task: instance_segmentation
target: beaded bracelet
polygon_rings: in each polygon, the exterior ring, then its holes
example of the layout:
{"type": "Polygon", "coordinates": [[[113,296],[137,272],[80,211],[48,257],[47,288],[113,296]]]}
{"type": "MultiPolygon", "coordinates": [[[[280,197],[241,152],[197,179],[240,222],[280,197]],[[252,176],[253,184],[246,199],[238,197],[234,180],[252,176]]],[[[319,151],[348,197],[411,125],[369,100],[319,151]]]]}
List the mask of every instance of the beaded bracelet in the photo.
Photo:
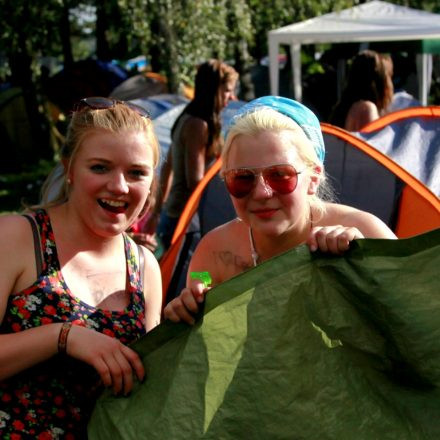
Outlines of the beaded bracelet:
{"type": "Polygon", "coordinates": [[[70,330],[72,326],[72,322],[64,322],[60,330],[59,336],[58,339],[58,351],[61,355],[66,353],[66,348],[68,335],[70,330]]]}

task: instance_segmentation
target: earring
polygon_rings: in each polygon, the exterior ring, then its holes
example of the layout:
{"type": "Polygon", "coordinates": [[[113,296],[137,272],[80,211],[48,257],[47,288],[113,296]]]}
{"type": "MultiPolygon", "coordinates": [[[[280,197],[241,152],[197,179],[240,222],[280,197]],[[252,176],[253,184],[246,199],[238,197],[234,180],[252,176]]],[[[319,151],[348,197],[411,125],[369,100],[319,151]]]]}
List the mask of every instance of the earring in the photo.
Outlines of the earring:
{"type": "Polygon", "coordinates": [[[67,184],[70,185],[71,185],[72,181],[71,182],[71,178],[67,178],[66,181],[67,184]]]}

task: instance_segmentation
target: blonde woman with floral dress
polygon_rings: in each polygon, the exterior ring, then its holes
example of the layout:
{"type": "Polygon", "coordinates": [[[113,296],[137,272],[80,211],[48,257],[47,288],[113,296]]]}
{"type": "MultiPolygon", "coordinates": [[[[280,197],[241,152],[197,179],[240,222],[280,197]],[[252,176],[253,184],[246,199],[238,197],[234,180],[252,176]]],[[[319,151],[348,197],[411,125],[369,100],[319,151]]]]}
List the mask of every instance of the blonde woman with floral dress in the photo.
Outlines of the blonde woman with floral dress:
{"type": "Polygon", "coordinates": [[[144,380],[145,372],[139,356],[128,345],[159,323],[161,311],[161,277],[156,258],[146,249],[138,246],[124,233],[150,205],[150,190],[159,156],[158,143],[153,131],[152,121],[142,108],[107,98],[83,98],[73,113],[60,163],[48,179],[42,203],[28,210],[25,215],[7,215],[0,217],[0,229],[5,239],[0,244],[0,438],[19,439],[86,439],[86,427],[95,400],[102,386],[110,387],[115,394],[129,395],[135,380],[144,380]]]}

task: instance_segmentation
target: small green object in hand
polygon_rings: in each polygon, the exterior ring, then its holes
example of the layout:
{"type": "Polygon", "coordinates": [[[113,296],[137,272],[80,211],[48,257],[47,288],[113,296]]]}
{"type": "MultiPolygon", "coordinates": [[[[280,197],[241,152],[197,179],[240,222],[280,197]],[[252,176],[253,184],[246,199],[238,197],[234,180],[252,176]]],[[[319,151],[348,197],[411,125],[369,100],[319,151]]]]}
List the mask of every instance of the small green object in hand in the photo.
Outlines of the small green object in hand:
{"type": "Polygon", "coordinates": [[[206,272],[191,272],[190,274],[190,278],[199,280],[203,282],[205,287],[210,287],[211,283],[212,283],[212,279],[209,273],[210,272],[204,271],[206,272]]]}

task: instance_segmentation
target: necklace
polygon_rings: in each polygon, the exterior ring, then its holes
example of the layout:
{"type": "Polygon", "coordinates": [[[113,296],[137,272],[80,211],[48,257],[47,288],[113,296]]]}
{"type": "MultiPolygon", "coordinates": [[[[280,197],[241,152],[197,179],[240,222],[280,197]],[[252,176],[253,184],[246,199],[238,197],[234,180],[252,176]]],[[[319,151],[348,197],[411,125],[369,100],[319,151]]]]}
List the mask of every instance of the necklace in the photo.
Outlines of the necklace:
{"type": "Polygon", "coordinates": [[[250,245],[251,255],[254,267],[257,266],[259,257],[258,253],[256,251],[255,247],[254,240],[251,227],[249,227],[249,235],[250,245]]]}
{"type": "MultiPolygon", "coordinates": [[[[258,263],[258,261],[260,257],[256,250],[252,230],[250,226],[249,227],[249,238],[251,255],[253,266],[256,267],[258,263]]],[[[311,230],[313,226],[313,222],[312,211],[310,208],[310,230],[311,230]]]]}

